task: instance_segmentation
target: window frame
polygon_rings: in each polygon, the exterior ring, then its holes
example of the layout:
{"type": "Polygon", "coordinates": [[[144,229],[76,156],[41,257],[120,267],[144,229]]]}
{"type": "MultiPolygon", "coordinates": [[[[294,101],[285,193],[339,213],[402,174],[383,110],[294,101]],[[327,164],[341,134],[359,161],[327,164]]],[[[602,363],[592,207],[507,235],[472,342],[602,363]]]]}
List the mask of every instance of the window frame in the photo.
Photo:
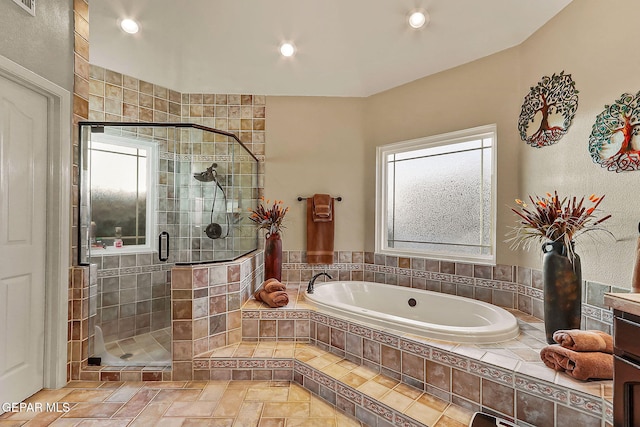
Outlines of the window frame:
{"type": "MultiPolygon", "coordinates": [[[[91,256],[96,256],[109,255],[119,253],[134,253],[151,252],[156,250],[156,239],[154,239],[156,222],[156,194],[158,166],[158,148],[156,142],[130,137],[113,135],[102,133],[92,133],[89,148],[89,155],[91,159],[92,143],[108,144],[135,149],[147,149],[146,168],[147,198],[146,209],[145,244],[141,245],[126,245],[121,248],[114,248],[111,246],[102,249],[91,247],[91,256]]],[[[91,210],[91,220],[93,220],[93,211],[91,210]]],[[[92,158],[89,162],[93,162],[92,158]]]]}
{"type": "Polygon", "coordinates": [[[496,123],[457,131],[378,146],[376,152],[376,199],[375,222],[375,252],[388,255],[425,258],[495,265],[496,261],[497,179],[497,143],[498,137],[496,123]],[[387,197],[388,175],[388,167],[387,156],[415,150],[450,145],[492,135],[491,156],[491,166],[490,227],[490,255],[473,255],[450,252],[436,252],[432,251],[390,248],[387,241],[388,231],[387,197]]]}

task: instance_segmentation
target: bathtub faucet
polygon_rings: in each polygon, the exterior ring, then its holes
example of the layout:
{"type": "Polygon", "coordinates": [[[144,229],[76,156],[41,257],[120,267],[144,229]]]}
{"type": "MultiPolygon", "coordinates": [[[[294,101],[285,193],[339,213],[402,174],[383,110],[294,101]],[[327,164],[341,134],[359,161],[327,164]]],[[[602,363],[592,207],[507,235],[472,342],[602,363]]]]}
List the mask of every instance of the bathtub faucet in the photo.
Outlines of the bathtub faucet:
{"type": "Polygon", "coordinates": [[[329,279],[333,279],[332,278],[328,273],[322,272],[317,274],[312,277],[308,284],[307,293],[309,294],[313,294],[314,292],[314,288],[315,282],[318,277],[323,275],[328,277],[329,279]]]}

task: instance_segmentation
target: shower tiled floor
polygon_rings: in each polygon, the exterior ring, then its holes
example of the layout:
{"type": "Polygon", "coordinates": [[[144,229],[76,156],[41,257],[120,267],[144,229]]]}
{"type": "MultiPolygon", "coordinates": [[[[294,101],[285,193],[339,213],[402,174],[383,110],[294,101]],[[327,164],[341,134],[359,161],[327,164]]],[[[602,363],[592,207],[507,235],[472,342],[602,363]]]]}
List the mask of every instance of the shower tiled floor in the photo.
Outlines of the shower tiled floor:
{"type": "Polygon", "coordinates": [[[124,339],[105,343],[106,350],[112,355],[122,361],[117,365],[138,366],[150,366],[171,365],[171,327],[152,332],[138,335],[124,339]]]}
{"type": "Polygon", "coordinates": [[[321,399],[294,382],[262,381],[203,381],[199,382],[71,382],[65,388],[57,390],[42,390],[24,402],[29,403],[40,402],[45,409],[47,404],[59,403],[60,412],[48,411],[25,411],[0,415],[0,427],[37,426],[75,426],[84,427],[93,426],[116,427],[126,426],[145,427],[151,426],[174,427],[226,426],[289,427],[300,426],[337,427],[363,426],[360,422],[343,414],[321,399]],[[64,412],[65,405],[69,411],[64,412]]]}

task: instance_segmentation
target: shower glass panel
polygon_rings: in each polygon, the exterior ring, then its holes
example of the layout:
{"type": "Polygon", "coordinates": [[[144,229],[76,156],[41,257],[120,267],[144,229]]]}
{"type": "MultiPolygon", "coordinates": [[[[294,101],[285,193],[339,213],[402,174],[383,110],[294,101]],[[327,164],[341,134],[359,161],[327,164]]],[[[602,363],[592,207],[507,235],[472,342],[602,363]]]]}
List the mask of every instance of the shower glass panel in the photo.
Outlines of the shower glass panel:
{"type": "Polygon", "coordinates": [[[97,268],[97,284],[90,286],[90,312],[89,327],[96,334],[90,344],[89,354],[101,358],[102,365],[169,365],[171,360],[171,328],[170,273],[172,265],[231,261],[258,248],[258,235],[255,226],[248,218],[250,210],[258,205],[258,160],[233,134],[193,124],[90,122],[81,122],[79,126],[80,148],[78,257],[80,265],[96,264],[97,268]]]}

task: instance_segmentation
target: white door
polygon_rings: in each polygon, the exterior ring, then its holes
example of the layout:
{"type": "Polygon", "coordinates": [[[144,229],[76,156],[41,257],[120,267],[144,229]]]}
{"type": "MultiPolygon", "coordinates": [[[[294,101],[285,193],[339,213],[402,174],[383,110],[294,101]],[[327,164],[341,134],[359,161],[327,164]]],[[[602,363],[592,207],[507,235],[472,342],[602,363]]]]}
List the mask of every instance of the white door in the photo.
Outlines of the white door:
{"type": "Polygon", "coordinates": [[[43,388],[45,273],[47,157],[47,101],[45,97],[27,88],[0,76],[0,402],[19,402],[43,388]]]}

